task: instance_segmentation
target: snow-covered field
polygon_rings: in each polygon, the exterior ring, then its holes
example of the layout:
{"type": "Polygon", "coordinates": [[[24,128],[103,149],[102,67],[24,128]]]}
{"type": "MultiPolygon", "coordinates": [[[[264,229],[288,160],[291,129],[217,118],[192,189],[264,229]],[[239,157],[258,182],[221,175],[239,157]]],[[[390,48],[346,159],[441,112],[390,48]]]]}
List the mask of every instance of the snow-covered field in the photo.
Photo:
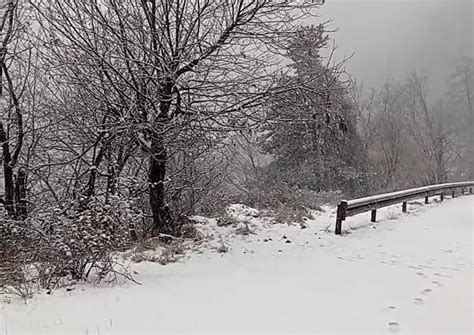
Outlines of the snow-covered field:
{"type": "Polygon", "coordinates": [[[378,224],[370,225],[368,213],[348,219],[344,224],[349,233],[339,237],[333,235],[334,210],[323,213],[307,223],[309,227],[264,224],[257,218],[251,219],[250,228],[256,233],[245,236],[231,234],[229,228],[211,227],[231,250],[223,255],[209,249],[176,263],[164,266],[145,262],[134,265],[136,279],[141,282],[141,287],[133,284],[94,288],[78,286],[72,291],[59,290],[50,295],[39,295],[25,304],[20,301],[0,305],[0,334],[31,333],[75,333],[82,334],[188,332],[240,332],[405,333],[472,333],[473,307],[473,257],[472,253],[474,196],[464,196],[438,204],[423,206],[411,205],[409,214],[401,214],[400,206],[380,211],[378,224]]]}

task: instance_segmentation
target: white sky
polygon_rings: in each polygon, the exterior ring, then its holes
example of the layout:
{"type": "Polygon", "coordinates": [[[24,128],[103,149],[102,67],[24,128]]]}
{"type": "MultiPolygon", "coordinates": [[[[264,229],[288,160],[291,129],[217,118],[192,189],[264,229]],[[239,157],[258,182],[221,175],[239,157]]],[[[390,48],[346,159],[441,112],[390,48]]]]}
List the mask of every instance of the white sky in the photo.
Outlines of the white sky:
{"type": "Polygon", "coordinates": [[[387,78],[403,78],[411,70],[420,70],[430,76],[432,93],[444,91],[446,82],[453,70],[456,59],[463,56],[474,57],[473,32],[474,0],[326,0],[326,4],[321,9],[321,19],[333,18],[333,22],[329,27],[340,30],[333,35],[338,46],[338,59],[356,52],[346,69],[360,81],[363,81],[366,88],[382,85],[387,78]]]}

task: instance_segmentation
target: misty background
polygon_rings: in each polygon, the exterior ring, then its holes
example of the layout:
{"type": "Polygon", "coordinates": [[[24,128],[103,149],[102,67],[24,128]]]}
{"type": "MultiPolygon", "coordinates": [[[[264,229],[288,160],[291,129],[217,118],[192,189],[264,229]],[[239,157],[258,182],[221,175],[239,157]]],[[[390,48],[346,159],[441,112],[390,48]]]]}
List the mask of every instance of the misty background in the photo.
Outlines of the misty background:
{"type": "Polygon", "coordinates": [[[430,86],[430,93],[437,95],[442,94],[446,91],[449,79],[459,58],[474,55],[473,34],[473,1],[468,0],[328,0],[321,10],[321,21],[332,19],[328,27],[337,31],[331,34],[337,46],[336,59],[340,60],[347,56],[354,55],[346,65],[346,70],[368,89],[382,86],[387,79],[403,79],[411,70],[416,70],[429,76],[430,86]]]}

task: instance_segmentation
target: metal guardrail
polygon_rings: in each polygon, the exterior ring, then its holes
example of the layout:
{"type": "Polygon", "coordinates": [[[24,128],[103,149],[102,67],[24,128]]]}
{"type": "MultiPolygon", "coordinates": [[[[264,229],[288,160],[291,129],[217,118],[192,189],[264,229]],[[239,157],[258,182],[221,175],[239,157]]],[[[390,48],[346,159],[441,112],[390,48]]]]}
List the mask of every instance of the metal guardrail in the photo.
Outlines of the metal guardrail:
{"type": "Polygon", "coordinates": [[[456,197],[456,191],[460,190],[463,195],[467,189],[470,195],[473,193],[474,181],[469,181],[467,182],[461,182],[440,184],[383,194],[351,200],[342,200],[337,208],[337,213],[335,233],[339,236],[342,232],[342,223],[347,217],[366,212],[371,211],[371,221],[376,223],[376,213],[377,209],[400,203],[402,203],[402,211],[407,212],[407,201],[419,198],[424,196],[426,205],[429,201],[429,197],[436,196],[440,196],[442,201],[444,200],[444,196],[450,192],[452,197],[456,197]]]}

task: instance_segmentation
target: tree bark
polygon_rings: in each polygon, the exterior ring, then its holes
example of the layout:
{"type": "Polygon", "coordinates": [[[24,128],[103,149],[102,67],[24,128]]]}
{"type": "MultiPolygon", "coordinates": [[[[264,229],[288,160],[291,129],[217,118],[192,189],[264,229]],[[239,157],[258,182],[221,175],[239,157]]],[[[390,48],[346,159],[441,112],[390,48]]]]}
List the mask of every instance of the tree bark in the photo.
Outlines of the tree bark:
{"type": "Polygon", "coordinates": [[[169,233],[171,229],[170,224],[169,210],[166,209],[165,192],[164,184],[166,173],[166,165],[167,157],[165,147],[160,134],[152,139],[149,174],[149,187],[150,205],[153,217],[153,233],[169,233]]]}
{"type": "Polygon", "coordinates": [[[15,217],[14,196],[14,179],[13,168],[11,165],[11,156],[9,144],[7,136],[4,127],[5,126],[0,122],[0,142],[2,143],[3,155],[4,182],[5,192],[5,209],[10,217],[15,217]]]}
{"type": "Polygon", "coordinates": [[[174,234],[174,223],[171,216],[171,212],[169,207],[166,203],[165,190],[165,182],[167,163],[167,155],[164,137],[164,128],[169,122],[169,115],[171,104],[173,84],[170,78],[167,78],[166,83],[163,87],[159,109],[159,115],[156,117],[151,138],[149,177],[149,200],[153,219],[152,234],[165,233],[174,234]]]}
{"type": "Polygon", "coordinates": [[[15,181],[16,214],[17,219],[23,220],[27,218],[28,212],[27,213],[26,186],[26,177],[27,179],[26,173],[24,169],[20,168],[16,176],[15,181]]]}
{"type": "Polygon", "coordinates": [[[102,147],[96,157],[93,159],[91,168],[90,169],[89,178],[88,183],[85,190],[83,194],[86,198],[89,198],[95,195],[95,187],[97,176],[97,170],[102,161],[102,160],[104,156],[104,148],[102,147]]]}

